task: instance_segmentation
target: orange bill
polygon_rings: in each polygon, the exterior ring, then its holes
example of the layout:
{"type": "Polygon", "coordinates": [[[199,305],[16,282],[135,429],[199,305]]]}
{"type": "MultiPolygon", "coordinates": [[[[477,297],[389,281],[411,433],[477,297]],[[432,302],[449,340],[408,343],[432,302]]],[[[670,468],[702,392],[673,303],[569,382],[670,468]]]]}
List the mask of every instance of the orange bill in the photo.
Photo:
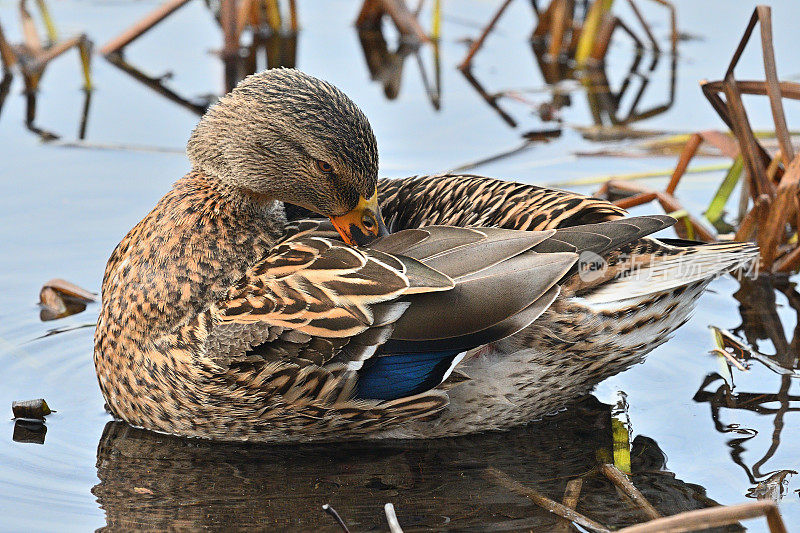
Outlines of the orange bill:
{"type": "Polygon", "coordinates": [[[365,246],[377,238],[388,234],[387,230],[381,215],[377,197],[377,188],[371,198],[367,199],[362,196],[354,209],[341,216],[330,217],[333,224],[346,243],[355,246],[365,246]]]}

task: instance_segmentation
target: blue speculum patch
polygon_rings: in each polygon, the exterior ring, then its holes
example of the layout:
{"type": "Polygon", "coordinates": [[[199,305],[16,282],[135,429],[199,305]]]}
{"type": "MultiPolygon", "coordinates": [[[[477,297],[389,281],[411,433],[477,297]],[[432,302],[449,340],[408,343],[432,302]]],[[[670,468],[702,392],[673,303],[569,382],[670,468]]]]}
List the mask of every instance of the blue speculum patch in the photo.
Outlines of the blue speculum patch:
{"type": "Polygon", "coordinates": [[[460,351],[445,351],[443,352],[400,354],[388,355],[376,357],[371,361],[367,361],[360,371],[356,392],[356,396],[363,399],[371,399],[390,400],[414,395],[434,387],[440,383],[460,351]]]}

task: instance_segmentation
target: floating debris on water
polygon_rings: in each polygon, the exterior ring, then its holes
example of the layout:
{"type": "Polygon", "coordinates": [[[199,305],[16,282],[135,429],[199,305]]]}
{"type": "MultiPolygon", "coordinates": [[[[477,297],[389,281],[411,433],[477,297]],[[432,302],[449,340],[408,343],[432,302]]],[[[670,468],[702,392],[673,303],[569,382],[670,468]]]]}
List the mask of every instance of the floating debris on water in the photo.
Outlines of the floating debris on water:
{"type": "Polygon", "coordinates": [[[12,411],[15,419],[41,420],[43,421],[45,417],[53,412],[43,398],[25,401],[16,401],[12,402],[12,411]]]}
{"type": "Polygon", "coordinates": [[[349,529],[341,517],[338,513],[333,507],[328,504],[323,504],[322,508],[325,512],[334,518],[334,519],[342,529],[346,533],[350,533],[349,529]]]}
{"type": "Polygon", "coordinates": [[[63,279],[55,278],[45,283],[40,291],[40,304],[42,308],[40,315],[41,321],[49,321],[79,313],[85,310],[88,303],[97,302],[97,296],[89,291],[63,279]]]}
{"type": "Polygon", "coordinates": [[[751,498],[755,498],[761,500],[772,500],[777,502],[781,500],[788,490],[788,484],[789,478],[799,472],[787,469],[777,471],[764,480],[760,482],[755,486],[750,488],[745,496],[751,498]]]}
{"type": "Polygon", "coordinates": [[[40,398],[35,400],[19,401],[12,402],[12,410],[15,421],[14,429],[12,438],[14,442],[44,444],[47,429],[44,423],[45,417],[53,412],[50,408],[45,400],[40,398]]]}

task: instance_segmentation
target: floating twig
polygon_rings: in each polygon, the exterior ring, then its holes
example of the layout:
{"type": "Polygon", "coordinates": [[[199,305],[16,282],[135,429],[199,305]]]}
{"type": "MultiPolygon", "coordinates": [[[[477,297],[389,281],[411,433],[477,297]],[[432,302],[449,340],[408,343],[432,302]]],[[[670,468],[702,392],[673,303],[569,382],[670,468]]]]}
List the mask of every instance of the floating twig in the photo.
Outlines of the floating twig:
{"type": "Polygon", "coordinates": [[[394,507],[392,503],[385,503],[384,509],[390,532],[391,533],[404,533],[397,518],[394,507]]]}
{"type": "Polygon", "coordinates": [[[600,471],[610,480],[632,501],[639,507],[647,518],[652,519],[656,519],[662,516],[645,497],[633,484],[628,477],[612,464],[604,464],[600,466],[600,471]]]}
{"type": "Polygon", "coordinates": [[[75,148],[101,150],[110,150],[140,152],[167,153],[185,155],[185,149],[181,148],[164,147],[158,146],[115,143],[101,143],[86,141],[74,141],[55,140],[48,142],[48,145],[69,148],[75,148]]]}
{"type": "Polygon", "coordinates": [[[323,504],[322,508],[325,512],[334,518],[334,519],[342,529],[346,533],[350,533],[349,529],[341,517],[338,513],[333,507],[328,504],[323,504]]]}
{"type": "Polygon", "coordinates": [[[542,508],[574,523],[595,532],[606,533],[610,532],[609,529],[572,509],[547,497],[532,489],[521,484],[503,472],[492,467],[485,469],[486,475],[508,489],[526,497],[542,508]]]}
{"type": "Polygon", "coordinates": [[[447,171],[447,173],[453,173],[464,172],[486,164],[498,161],[510,156],[515,155],[524,151],[536,143],[533,141],[526,140],[518,146],[487,157],[460,165],[447,171]]]}
{"type": "Polygon", "coordinates": [[[714,507],[686,512],[618,530],[618,533],[676,533],[700,530],[734,524],[742,520],[756,518],[762,516],[766,517],[770,533],[786,533],[786,529],[776,504],[771,501],[756,501],[737,505],[714,507]]]}

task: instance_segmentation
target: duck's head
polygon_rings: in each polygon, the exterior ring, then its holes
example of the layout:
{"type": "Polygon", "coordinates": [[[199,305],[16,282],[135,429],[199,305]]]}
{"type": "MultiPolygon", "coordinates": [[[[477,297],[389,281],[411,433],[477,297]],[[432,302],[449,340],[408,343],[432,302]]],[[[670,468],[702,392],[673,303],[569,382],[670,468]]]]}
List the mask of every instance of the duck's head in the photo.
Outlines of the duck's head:
{"type": "Polygon", "coordinates": [[[248,194],[266,201],[275,200],[300,206],[330,218],[345,241],[351,244],[363,245],[380,235],[387,234],[377,201],[378,154],[375,138],[367,118],[347,96],[331,84],[293,69],[273,69],[249,76],[204,115],[189,140],[187,151],[193,166],[248,194]]]}

